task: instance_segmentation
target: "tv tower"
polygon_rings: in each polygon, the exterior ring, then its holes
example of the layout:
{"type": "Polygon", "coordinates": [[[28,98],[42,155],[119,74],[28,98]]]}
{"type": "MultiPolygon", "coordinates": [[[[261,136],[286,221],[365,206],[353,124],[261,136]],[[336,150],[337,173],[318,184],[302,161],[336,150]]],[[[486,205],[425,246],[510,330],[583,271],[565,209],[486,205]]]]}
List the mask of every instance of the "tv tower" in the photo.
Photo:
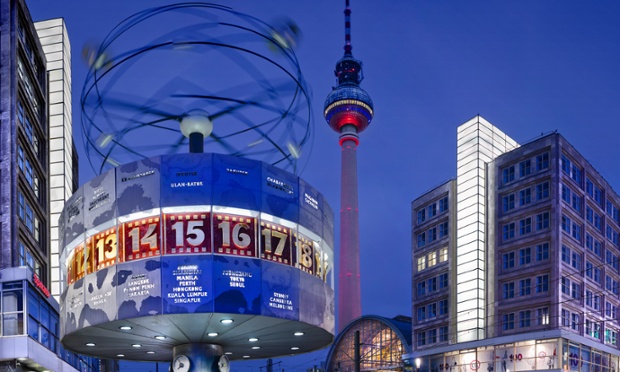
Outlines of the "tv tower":
{"type": "Polygon", "coordinates": [[[357,157],[356,152],[359,141],[358,134],[367,128],[373,117],[373,105],[370,97],[359,85],[363,78],[362,69],[362,62],[353,58],[351,40],[351,23],[350,18],[351,12],[349,0],[346,0],[345,15],[345,37],[344,56],[337,62],[335,72],[338,84],[327,97],[324,107],[324,116],[331,128],[340,134],[339,141],[342,150],[341,165],[341,197],[340,222],[339,268],[338,327],[339,331],[352,321],[361,316],[359,241],[358,195],[357,174],[357,157]]]}

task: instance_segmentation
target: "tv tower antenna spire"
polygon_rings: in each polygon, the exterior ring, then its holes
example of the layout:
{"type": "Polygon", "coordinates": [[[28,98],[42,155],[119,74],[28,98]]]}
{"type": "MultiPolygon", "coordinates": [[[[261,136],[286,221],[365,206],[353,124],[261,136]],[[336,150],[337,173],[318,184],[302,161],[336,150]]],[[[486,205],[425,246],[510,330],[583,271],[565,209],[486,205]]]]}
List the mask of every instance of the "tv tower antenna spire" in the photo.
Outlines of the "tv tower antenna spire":
{"type": "Polygon", "coordinates": [[[359,249],[359,227],[358,204],[357,159],[356,151],[359,144],[358,134],[367,128],[373,117],[373,104],[370,97],[359,85],[363,78],[362,69],[362,62],[353,58],[351,40],[351,17],[350,0],[345,0],[345,37],[344,56],[337,62],[335,72],[338,84],[327,97],[324,107],[324,117],[332,129],[340,134],[339,141],[342,150],[341,161],[341,197],[340,220],[338,319],[338,327],[340,331],[352,321],[361,316],[361,303],[359,249]]]}

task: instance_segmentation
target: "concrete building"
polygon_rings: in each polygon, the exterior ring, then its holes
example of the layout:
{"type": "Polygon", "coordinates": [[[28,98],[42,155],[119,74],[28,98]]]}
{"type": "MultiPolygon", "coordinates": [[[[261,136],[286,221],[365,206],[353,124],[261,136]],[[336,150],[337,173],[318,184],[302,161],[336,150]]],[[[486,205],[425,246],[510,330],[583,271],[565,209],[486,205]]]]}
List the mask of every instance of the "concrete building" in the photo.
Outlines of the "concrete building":
{"type": "Polygon", "coordinates": [[[457,177],[433,189],[413,201],[413,343],[412,364],[421,371],[518,371],[531,370],[618,371],[618,350],[619,273],[620,197],[587,160],[557,132],[520,145],[478,115],[457,129],[457,177]]]}
{"type": "MultiPolygon", "coordinates": [[[[75,371],[96,369],[95,360],[78,356],[63,349],[59,341],[59,304],[52,296],[48,288],[57,275],[51,273],[58,260],[51,255],[50,228],[53,223],[50,214],[50,201],[55,191],[50,192],[50,185],[56,182],[50,177],[50,135],[55,136],[56,128],[49,128],[49,119],[55,117],[57,106],[48,106],[48,102],[57,102],[56,94],[48,94],[48,87],[69,92],[67,84],[58,89],[55,78],[49,81],[45,54],[25,2],[21,0],[0,0],[0,201],[2,208],[0,215],[0,336],[0,371],[33,370],[75,371]]],[[[58,52],[64,66],[68,66],[68,56],[65,49],[58,52]]],[[[73,175],[74,171],[70,165],[62,171],[73,175]]],[[[53,21],[64,29],[61,20],[53,21]]],[[[63,80],[70,74],[70,70],[64,72],[63,80]]],[[[52,70],[50,76],[57,75],[52,70]]]]}

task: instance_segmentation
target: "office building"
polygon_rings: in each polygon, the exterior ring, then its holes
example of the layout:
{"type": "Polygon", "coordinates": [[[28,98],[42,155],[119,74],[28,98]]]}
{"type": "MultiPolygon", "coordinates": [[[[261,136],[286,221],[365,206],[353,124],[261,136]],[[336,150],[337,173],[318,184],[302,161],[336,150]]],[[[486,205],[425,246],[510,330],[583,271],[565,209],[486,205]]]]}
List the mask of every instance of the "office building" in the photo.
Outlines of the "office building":
{"type": "Polygon", "coordinates": [[[478,115],[457,128],[457,176],[419,197],[412,202],[413,272],[413,344],[412,363],[417,369],[427,371],[520,371],[529,370],[616,371],[618,367],[618,333],[620,329],[618,318],[620,272],[619,267],[620,197],[588,161],[559,133],[551,133],[521,145],[478,115]]]}
{"type": "MultiPolygon", "coordinates": [[[[0,221],[0,295],[0,371],[29,370],[47,370],[62,371],[93,370],[94,360],[78,356],[63,349],[59,341],[59,305],[48,289],[55,275],[51,273],[55,263],[51,254],[50,231],[52,220],[50,213],[51,194],[49,186],[55,182],[50,178],[50,143],[48,139],[55,129],[48,127],[49,118],[55,115],[55,106],[48,107],[48,102],[57,100],[48,93],[48,87],[56,87],[56,80],[48,81],[48,73],[46,69],[46,56],[24,0],[0,0],[0,202],[2,206],[0,221]]],[[[69,56],[60,49],[58,56],[67,67],[69,56]]],[[[73,170],[70,165],[67,171],[73,175],[73,170]]]]}

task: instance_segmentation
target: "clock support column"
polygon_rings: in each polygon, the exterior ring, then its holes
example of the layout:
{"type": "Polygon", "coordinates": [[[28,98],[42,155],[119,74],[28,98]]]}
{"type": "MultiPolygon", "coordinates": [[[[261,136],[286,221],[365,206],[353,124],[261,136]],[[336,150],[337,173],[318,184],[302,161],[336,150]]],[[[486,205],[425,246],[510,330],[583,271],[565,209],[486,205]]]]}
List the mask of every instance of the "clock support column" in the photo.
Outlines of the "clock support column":
{"type": "Polygon", "coordinates": [[[176,346],[173,349],[173,353],[172,372],[228,372],[228,362],[227,358],[224,354],[223,348],[219,345],[202,343],[189,343],[176,346]]]}

